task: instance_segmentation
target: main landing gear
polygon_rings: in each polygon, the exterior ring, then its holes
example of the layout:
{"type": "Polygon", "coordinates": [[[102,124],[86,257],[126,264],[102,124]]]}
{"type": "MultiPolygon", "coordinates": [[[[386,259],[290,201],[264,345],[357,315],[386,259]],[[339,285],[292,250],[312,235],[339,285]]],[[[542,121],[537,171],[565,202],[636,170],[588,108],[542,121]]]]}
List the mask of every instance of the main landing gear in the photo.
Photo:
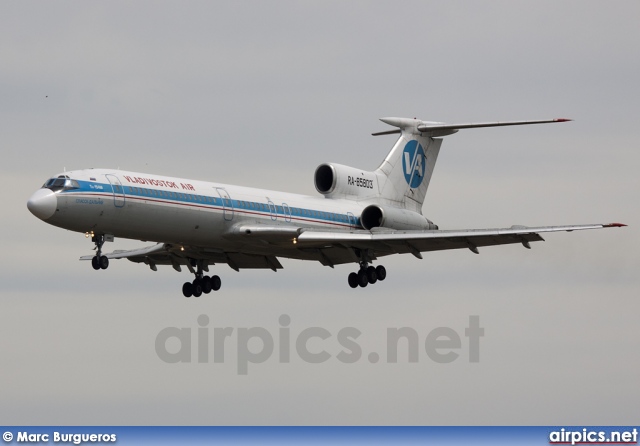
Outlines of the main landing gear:
{"type": "Polygon", "coordinates": [[[384,266],[380,265],[374,267],[365,262],[360,262],[360,269],[357,273],[355,272],[350,273],[348,277],[348,282],[351,288],[356,288],[359,286],[364,288],[369,284],[373,284],[386,278],[386,270],[384,266]]]}
{"type": "Polygon", "coordinates": [[[104,243],[104,235],[93,235],[92,240],[95,244],[96,255],[92,258],[91,263],[94,270],[107,269],[109,265],[109,259],[105,256],[103,256],[101,250],[104,243]]]}
{"type": "Polygon", "coordinates": [[[203,264],[201,260],[196,263],[197,268],[193,282],[185,282],[182,287],[183,295],[188,298],[192,296],[199,297],[203,294],[207,294],[213,291],[218,291],[221,286],[221,280],[219,276],[215,275],[211,276],[203,275],[203,264]]]}

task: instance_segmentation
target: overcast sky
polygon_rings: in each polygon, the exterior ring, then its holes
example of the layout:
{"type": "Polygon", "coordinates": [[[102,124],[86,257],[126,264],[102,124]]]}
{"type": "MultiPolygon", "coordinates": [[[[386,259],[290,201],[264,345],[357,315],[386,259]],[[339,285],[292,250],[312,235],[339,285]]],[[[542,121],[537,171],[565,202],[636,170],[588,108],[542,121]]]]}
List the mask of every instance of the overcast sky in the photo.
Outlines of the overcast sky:
{"type": "MultiPolygon", "coordinates": [[[[634,424],[640,411],[639,237],[640,85],[640,4],[634,1],[344,2],[39,2],[0,2],[0,139],[4,185],[0,269],[0,419],[13,424],[634,424]],[[105,167],[313,194],[313,171],[323,161],[374,170],[394,143],[394,136],[372,137],[370,133],[390,129],[376,119],[387,115],[453,122],[568,117],[576,121],[544,126],[467,130],[445,138],[423,211],[442,228],[476,228],[538,225],[625,222],[628,228],[551,234],[528,250],[513,246],[425,254],[423,261],[409,255],[383,259],[389,278],[375,286],[353,290],[346,283],[354,264],[328,268],[319,264],[283,260],[284,271],[234,271],[224,264],[214,268],[224,283],[221,291],[195,299],[183,299],[179,288],[191,275],[160,266],[158,273],[121,259],[98,273],[77,258],[93,251],[85,236],[49,226],[28,213],[25,201],[49,177],[66,169],[105,167]],[[281,314],[291,317],[292,362],[279,364],[277,351],[263,364],[250,364],[247,376],[238,376],[238,329],[263,326],[278,342],[281,314]],[[166,326],[193,330],[193,362],[168,365],[156,355],[155,339],[166,326]],[[210,336],[216,327],[234,327],[223,363],[197,363],[198,316],[208,315],[210,336]],[[431,330],[448,326],[462,337],[458,360],[448,364],[433,362],[422,347],[431,330]],[[420,361],[409,364],[404,346],[395,365],[386,363],[386,330],[406,326],[420,334],[420,361]],[[333,334],[327,341],[313,340],[309,349],[329,352],[333,357],[323,364],[304,363],[295,352],[295,337],[308,327],[321,327],[333,334]],[[359,329],[362,358],[353,365],[339,362],[336,335],[344,326],[359,329]],[[471,363],[465,329],[474,314],[486,332],[480,341],[480,363],[471,363]],[[371,351],[380,354],[380,363],[369,362],[371,351]]],[[[116,239],[107,249],[125,249],[143,243],[116,239]]]]}

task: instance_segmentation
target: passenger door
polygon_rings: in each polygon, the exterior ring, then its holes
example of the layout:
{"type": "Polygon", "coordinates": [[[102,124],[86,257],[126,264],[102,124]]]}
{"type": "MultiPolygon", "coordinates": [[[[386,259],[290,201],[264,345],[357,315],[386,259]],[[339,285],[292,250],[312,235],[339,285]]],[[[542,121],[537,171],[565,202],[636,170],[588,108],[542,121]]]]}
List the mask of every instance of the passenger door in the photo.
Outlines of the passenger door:
{"type": "Polygon", "coordinates": [[[114,198],[114,203],[115,207],[120,208],[124,207],[125,203],[125,198],[124,189],[120,181],[117,176],[110,174],[105,174],[106,177],[110,184],[111,184],[114,198]]]}
{"type": "Polygon", "coordinates": [[[224,220],[229,221],[233,219],[234,214],[234,210],[232,201],[228,193],[225,189],[221,188],[216,188],[217,191],[221,199],[223,206],[223,212],[224,220]]]}

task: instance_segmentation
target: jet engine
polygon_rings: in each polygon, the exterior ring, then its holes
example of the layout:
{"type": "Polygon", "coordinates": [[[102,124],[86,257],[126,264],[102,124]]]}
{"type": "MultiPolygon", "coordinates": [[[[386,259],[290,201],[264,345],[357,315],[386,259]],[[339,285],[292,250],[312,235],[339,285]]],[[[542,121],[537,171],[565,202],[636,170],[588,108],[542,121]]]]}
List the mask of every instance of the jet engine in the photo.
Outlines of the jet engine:
{"type": "Polygon", "coordinates": [[[320,164],[316,170],[314,176],[315,187],[318,192],[330,198],[336,198],[350,196],[361,198],[375,196],[379,193],[377,174],[369,172],[343,165],[332,163],[320,164]]]}
{"type": "Polygon", "coordinates": [[[381,227],[400,230],[437,230],[438,226],[420,214],[415,212],[404,209],[379,205],[368,205],[362,212],[360,221],[364,229],[370,230],[376,227],[381,227]]]}

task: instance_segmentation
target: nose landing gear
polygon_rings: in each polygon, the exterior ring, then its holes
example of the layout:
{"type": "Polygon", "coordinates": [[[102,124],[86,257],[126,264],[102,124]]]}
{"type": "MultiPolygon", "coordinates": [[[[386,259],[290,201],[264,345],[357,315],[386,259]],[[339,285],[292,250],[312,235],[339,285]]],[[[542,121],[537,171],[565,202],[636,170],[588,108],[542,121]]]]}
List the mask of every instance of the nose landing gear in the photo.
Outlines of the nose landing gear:
{"type": "Polygon", "coordinates": [[[91,263],[94,270],[107,269],[109,265],[109,259],[105,256],[103,256],[101,250],[105,240],[103,234],[97,235],[92,235],[92,240],[95,244],[96,255],[92,258],[91,263]]]}

